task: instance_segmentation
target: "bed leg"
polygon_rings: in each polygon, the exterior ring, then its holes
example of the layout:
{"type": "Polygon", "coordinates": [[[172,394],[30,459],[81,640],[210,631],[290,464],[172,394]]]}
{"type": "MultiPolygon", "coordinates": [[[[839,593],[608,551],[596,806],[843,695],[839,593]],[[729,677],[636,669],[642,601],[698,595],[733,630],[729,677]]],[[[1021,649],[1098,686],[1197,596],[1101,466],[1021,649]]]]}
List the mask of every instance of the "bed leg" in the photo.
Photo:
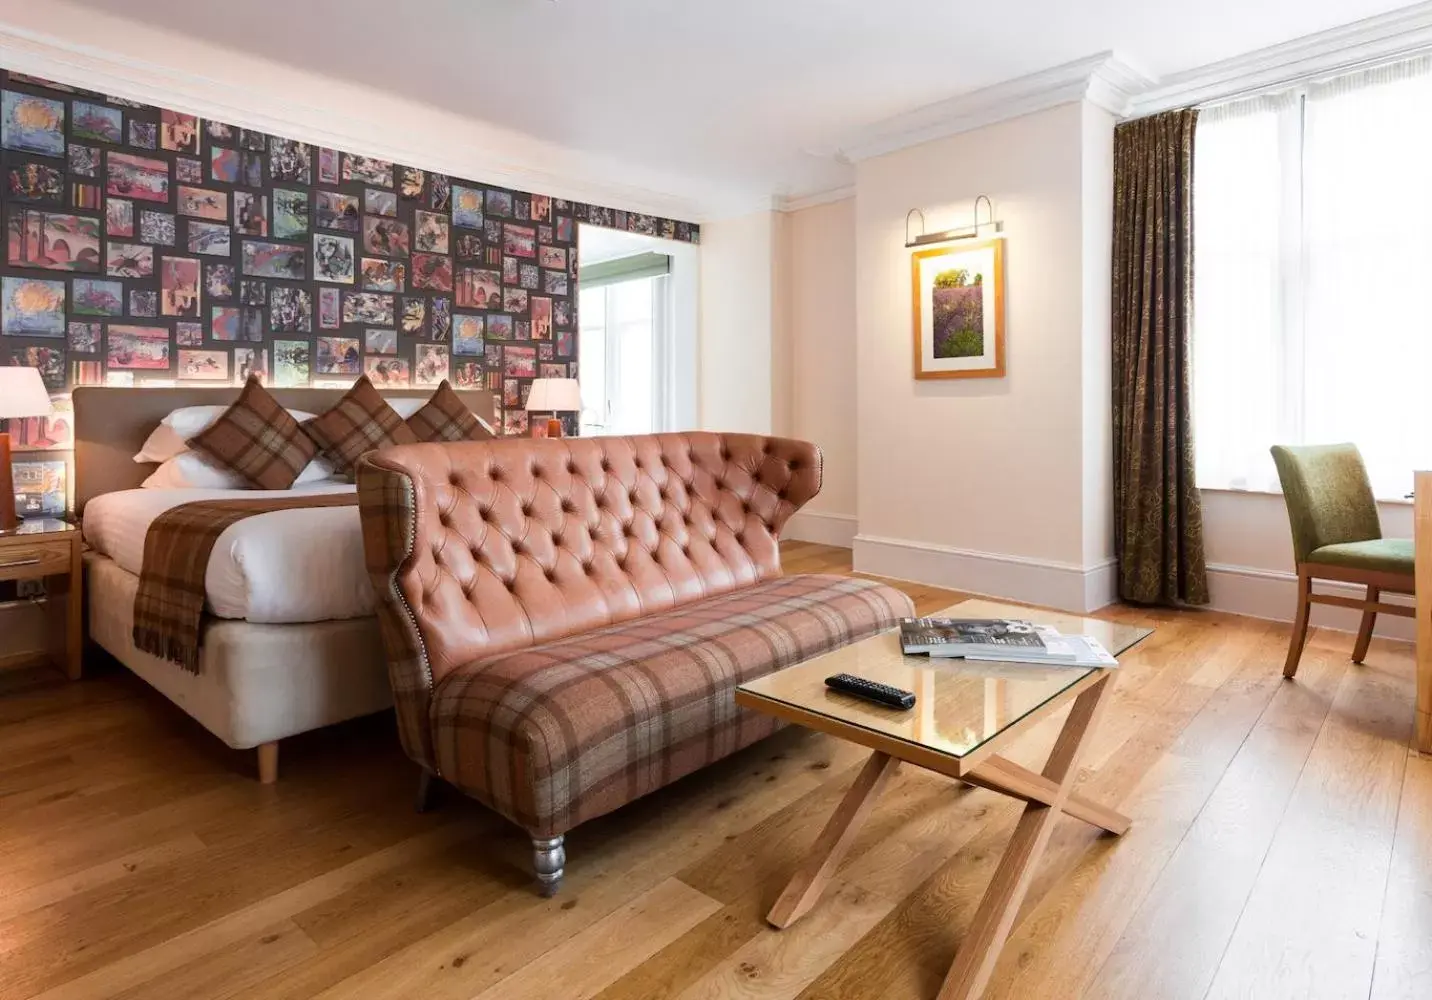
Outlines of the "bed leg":
{"type": "Polygon", "coordinates": [[[272,741],[261,745],[257,747],[259,779],[261,783],[267,785],[276,783],[278,774],[278,763],[279,741],[272,741]]]}

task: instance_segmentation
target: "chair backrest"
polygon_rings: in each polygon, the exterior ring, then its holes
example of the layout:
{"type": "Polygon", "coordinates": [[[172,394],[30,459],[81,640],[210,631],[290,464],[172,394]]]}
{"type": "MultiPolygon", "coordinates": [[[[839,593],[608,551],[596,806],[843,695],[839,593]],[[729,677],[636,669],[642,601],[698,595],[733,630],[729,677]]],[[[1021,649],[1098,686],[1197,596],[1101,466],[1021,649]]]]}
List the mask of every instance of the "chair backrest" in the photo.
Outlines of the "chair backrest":
{"type": "Polygon", "coordinates": [[[478,442],[406,445],[370,453],[357,466],[359,497],[368,567],[377,594],[403,743],[411,757],[430,761],[426,709],[433,686],[467,663],[735,590],[781,574],[777,534],[789,517],[821,489],[821,453],[815,445],[801,441],[741,434],[683,433],[621,437],[554,439],[509,438],[478,442]]]}
{"type": "Polygon", "coordinates": [[[1344,444],[1309,446],[1273,446],[1271,450],[1279,475],[1289,516],[1296,559],[1299,563],[1306,561],[1313,551],[1325,545],[1380,539],[1381,529],[1375,500],[1360,452],[1354,444],[1344,444]]]}

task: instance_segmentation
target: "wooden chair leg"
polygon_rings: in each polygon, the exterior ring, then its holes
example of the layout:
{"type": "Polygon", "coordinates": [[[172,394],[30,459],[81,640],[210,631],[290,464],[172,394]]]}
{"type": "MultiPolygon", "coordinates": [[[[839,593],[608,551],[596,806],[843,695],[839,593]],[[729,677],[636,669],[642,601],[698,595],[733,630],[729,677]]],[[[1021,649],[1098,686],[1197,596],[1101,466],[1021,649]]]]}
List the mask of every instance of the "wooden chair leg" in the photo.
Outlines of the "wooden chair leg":
{"type": "Polygon", "coordinates": [[[1285,677],[1290,679],[1295,676],[1306,639],[1311,603],[1311,577],[1300,570],[1298,579],[1297,613],[1293,624],[1289,649],[1283,673],[1285,677]]]}
{"type": "MultiPolygon", "coordinates": [[[[1376,611],[1370,607],[1364,609],[1352,657],[1353,663],[1363,664],[1370,643],[1377,615],[1376,611]]],[[[1381,592],[1379,587],[1368,585],[1366,595],[1367,602],[1371,605],[1379,601],[1381,592]]]]}
{"type": "Polygon", "coordinates": [[[259,745],[257,749],[259,777],[261,783],[266,785],[275,783],[278,775],[278,756],[279,744],[277,740],[259,745]]]}

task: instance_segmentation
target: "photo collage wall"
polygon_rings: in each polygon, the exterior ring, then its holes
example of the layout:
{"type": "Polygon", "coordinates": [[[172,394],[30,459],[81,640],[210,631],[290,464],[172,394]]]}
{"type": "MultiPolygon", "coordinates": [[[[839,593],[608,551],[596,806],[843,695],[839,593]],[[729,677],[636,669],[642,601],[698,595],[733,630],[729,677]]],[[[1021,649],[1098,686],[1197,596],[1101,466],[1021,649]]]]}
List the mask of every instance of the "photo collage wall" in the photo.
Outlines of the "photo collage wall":
{"type": "Polygon", "coordinates": [[[448,378],[456,388],[492,390],[506,435],[534,434],[524,407],[534,377],[577,377],[577,226],[584,223],[698,243],[697,225],[516,191],[287,139],[0,70],[0,167],[7,256],[0,270],[0,364],[37,367],[53,393],[54,417],[10,421],[20,511],[31,514],[64,512],[73,429],[68,389],[74,386],[239,385],[252,373],[274,386],[348,387],[363,372],[380,386],[434,386],[448,378]]]}

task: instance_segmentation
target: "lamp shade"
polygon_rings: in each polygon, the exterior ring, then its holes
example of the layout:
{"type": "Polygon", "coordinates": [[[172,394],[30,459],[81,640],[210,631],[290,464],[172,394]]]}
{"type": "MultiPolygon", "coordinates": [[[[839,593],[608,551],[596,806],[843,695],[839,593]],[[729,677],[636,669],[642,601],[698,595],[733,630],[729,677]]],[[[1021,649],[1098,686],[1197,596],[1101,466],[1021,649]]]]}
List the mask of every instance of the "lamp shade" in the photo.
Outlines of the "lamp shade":
{"type": "Polygon", "coordinates": [[[533,381],[526,408],[533,412],[572,412],[581,410],[580,388],[578,380],[569,378],[539,378],[533,381]]]}
{"type": "Polygon", "coordinates": [[[39,370],[31,367],[0,366],[0,418],[15,418],[49,416],[53,411],[48,391],[44,384],[39,370]]]}

